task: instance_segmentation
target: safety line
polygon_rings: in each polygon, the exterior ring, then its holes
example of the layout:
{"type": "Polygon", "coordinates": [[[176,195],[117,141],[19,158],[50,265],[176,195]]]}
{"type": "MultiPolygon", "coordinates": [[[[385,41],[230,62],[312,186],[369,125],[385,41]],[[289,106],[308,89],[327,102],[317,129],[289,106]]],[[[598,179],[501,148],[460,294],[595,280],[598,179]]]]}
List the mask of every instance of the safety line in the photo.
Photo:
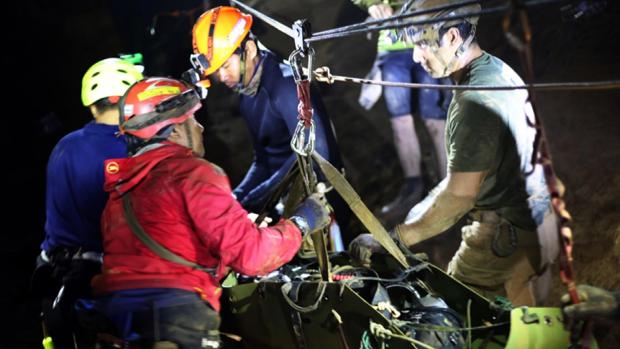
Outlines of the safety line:
{"type": "MultiPolygon", "coordinates": [[[[505,14],[511,9],[511,5],[507,4],[491,7],[477,11],[454,16],[445,16],[415,21],[398,21],[404,19],[430,13],[440,12],[446,9],[457,8],[477,3],[481,3],[483,1],[467,1],[457,4],[440,6],[435,8],[420,11],[416,11],[383,19],[375,20],[332,29],[315,33],[305,41],[312,42],[344,37],[356,34],[371,32],[390,29],[396,29],[411,26],[430,24],[457,19],[463,19],[471,17],[477,17],[488,14],[505,14]],[[395,21],[400,23],[390,24],[395,21]]],[[[546,4],[564,1],[565,0],[534,0],[522,4],[526,7],[531,7],[546,4]]]]}
{"type": "Polygon", "coordinates": [[[441,17],[431,18],[422,20],[401,22],[402,23],[380,25],[375,27],[363,28],[354,30],[339,32],[332,34],[318,35],[318,33],[306,39],[306,42],[314,42],[338,38],[344,37],[356,34],[366,33],[390,29],[395,29],[412,26],[416,26],[448,21],[449,20],[463,19],[472,17],[476,17],[489,14],[505,14],[511,7],[507,5],[500,5],[479,11],[471,12],[460,15],[441,17]]]}
{"type": "Polygon", "coordinates": [[[475,326],[469,327],[452,327],[437,325],[416,323],[411,321],[395,319],[396,320],[391,320],[394,325],[398,327],[405,325],[421,330],[433,331],[446,332],[452,332],[482,330],[487,330],[487,329],[505,326],[510,324],[510,321],[499,322],[486,325],[475,326]]]}
{"type": "Polygon", "coordinates": [[[241,2],[236,0],[231,0],[231,2],[237,5],[242,8],[246,11],[257,17],[273,27],[278,30],[292,38],[294,38],[294,33],[291,27],[279,22],[272,18],[264,14],[241,2]]]}
{"type": "Polygon", "coordinates": [[[426,14],[438,12],[451,9],[454,9],[484,2],[481,0],[473,0],[469,1],[466,1],[456,4],[445,5],[423,10],[408,12],[410,13],[400,14],[385,18],[370,20],[341,27],[339,27],[314,33],[314,36],[319,36],[349,31],[350,30],[363,28],[367,26],[372,26],[381,24],[419,16],[426,14]]]}
{"type": "Polygon", "coordinates": [[[593,81],[583,82],[534,83],[521,85],[453,85],[410,83],[394,82],[336,75],[332,75],[327,67],[320,67],[314,70],[314,75],[318,81],[330,84],[334,82],[344,82],[362,84],[368,84],[395,87],[402,87],[416,89],[458,90],[521,90],[525,89],[546,90],[608,90],[620,88],[620,80],[593,81]]]}

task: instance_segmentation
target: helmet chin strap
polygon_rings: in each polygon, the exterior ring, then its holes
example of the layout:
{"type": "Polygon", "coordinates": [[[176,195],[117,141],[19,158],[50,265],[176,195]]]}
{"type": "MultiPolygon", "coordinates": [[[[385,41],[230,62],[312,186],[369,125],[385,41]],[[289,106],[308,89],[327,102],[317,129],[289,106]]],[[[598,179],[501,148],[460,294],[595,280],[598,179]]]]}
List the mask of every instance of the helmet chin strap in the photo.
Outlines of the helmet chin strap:
{"type": "Polygon", "coordinates": [[[438,50],[440,43],[440,39],[438,40],[436,45],[432,49],[433,54],[435,57],[443,67],[442,77],[446,77],[450,75],[454,70],[459,58],[463,55],[472,42],[475,35],[476,26],[472,25],[471,31],[466,40],[461,43],[448,63],[438,52],[438,50]]]}
{"type": "Polygon", "coordinates": [[[443,68],[443,70],[440,77],[448,77],[451,72],[452,67],[455,65],[457,60],[459,56],[455,51],[455,53],[452,57],[449,62],[445,62],[447,61],[439,54],[437,49],[432,49],[433,54],[439,63],[443,68]]]}
{"type": "Polygon", "coordinates": [[[240,63],[240,69],[239,80],[236,85],[234,89],[237,92],[241,90],[244,86],[244,80],[246,73],[246,55],[245,50],[242,50],[241,54],[240,55],[240,60],[239,65],[240,63]]]}

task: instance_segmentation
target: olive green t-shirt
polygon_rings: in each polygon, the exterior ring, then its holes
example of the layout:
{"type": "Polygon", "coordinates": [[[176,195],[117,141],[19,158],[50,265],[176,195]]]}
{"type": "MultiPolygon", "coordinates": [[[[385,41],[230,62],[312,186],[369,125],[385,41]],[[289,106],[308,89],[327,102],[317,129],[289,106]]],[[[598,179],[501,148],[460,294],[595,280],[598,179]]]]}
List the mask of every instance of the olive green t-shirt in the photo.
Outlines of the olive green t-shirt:
{"type": "MultiPolygon", "coordinates": [[[[475,208],[483,210],[495,210],[502,216],[518,227],[533,231],[542,220],[542,216],[549,205],[549,197],[540,165],[532,172],[530,161],[534,145],[535,129],[527,120],[533,121],[533,114],[526,90],[494,91],[469,91],[455,91],[448,113],[446,127],[446,145],[448,157],[448,167],[451,172],[471,172],[488,171],[475,203],[475,208]]],[[[522,85],[523,81],[509,66],[499,59],[485,52],[466,67],[458,85],[522,85]]]]}

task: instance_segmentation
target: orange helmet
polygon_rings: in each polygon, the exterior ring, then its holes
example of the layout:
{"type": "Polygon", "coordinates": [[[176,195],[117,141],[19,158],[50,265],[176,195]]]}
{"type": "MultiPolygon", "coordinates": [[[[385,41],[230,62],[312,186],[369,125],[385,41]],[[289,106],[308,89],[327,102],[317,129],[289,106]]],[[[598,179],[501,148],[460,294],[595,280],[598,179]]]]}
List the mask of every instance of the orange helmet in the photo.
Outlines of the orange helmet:
{"type": "Polygon", "coordinates": [[[193,27],[192,34],[193,49],[194,53],[191,57],[191,62],[194,67],[199,70],[206,76],[211,74],[218,70],[231,55],[238,49],[250,30],[252,23],[252,16],[243,13],[236,8],[225,6],[221,6],[207,11],[200,16],[193,27]]]}
{"type": "Polygon", "coordinates": [[[138,81],[129,88],[119,102],[120,110],[120,130],[121,134],[128,134],[143,139],[149,139],[155,136],[161,130],[168,125],[182,123],[201,107],[200,99],[196,91],[179,80],[157,77],[152,77],[138,81]]]}

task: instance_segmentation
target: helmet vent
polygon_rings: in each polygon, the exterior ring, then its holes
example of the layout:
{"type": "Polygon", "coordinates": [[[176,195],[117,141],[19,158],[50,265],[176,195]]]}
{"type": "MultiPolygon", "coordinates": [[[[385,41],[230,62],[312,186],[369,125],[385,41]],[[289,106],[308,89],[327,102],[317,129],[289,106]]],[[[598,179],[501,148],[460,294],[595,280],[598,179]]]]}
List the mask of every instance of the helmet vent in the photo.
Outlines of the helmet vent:
{"type": "Polygon", "coordinates": [[[132,83],[128,81],[124,80],[122,80],[122,83],[128,86],[132,85],[132,83]]]}
{"type": "Polygon", "coordinates": [[[117,71],[122,73],[127,74],[127,71],[122,69],[117,69],[117,71]]]}
{"type": "Polygon", "coordinates": [[[99,84],[95,84],[91,87],[91,91],[96,89],[98,85],[99,84]]]}
{"type": "Polygon", "coordinates": [[[91,77],[95,77],[99,75],[100,73],[101,72],[96,72],[94,73],[93,73],[91,77]]]}

